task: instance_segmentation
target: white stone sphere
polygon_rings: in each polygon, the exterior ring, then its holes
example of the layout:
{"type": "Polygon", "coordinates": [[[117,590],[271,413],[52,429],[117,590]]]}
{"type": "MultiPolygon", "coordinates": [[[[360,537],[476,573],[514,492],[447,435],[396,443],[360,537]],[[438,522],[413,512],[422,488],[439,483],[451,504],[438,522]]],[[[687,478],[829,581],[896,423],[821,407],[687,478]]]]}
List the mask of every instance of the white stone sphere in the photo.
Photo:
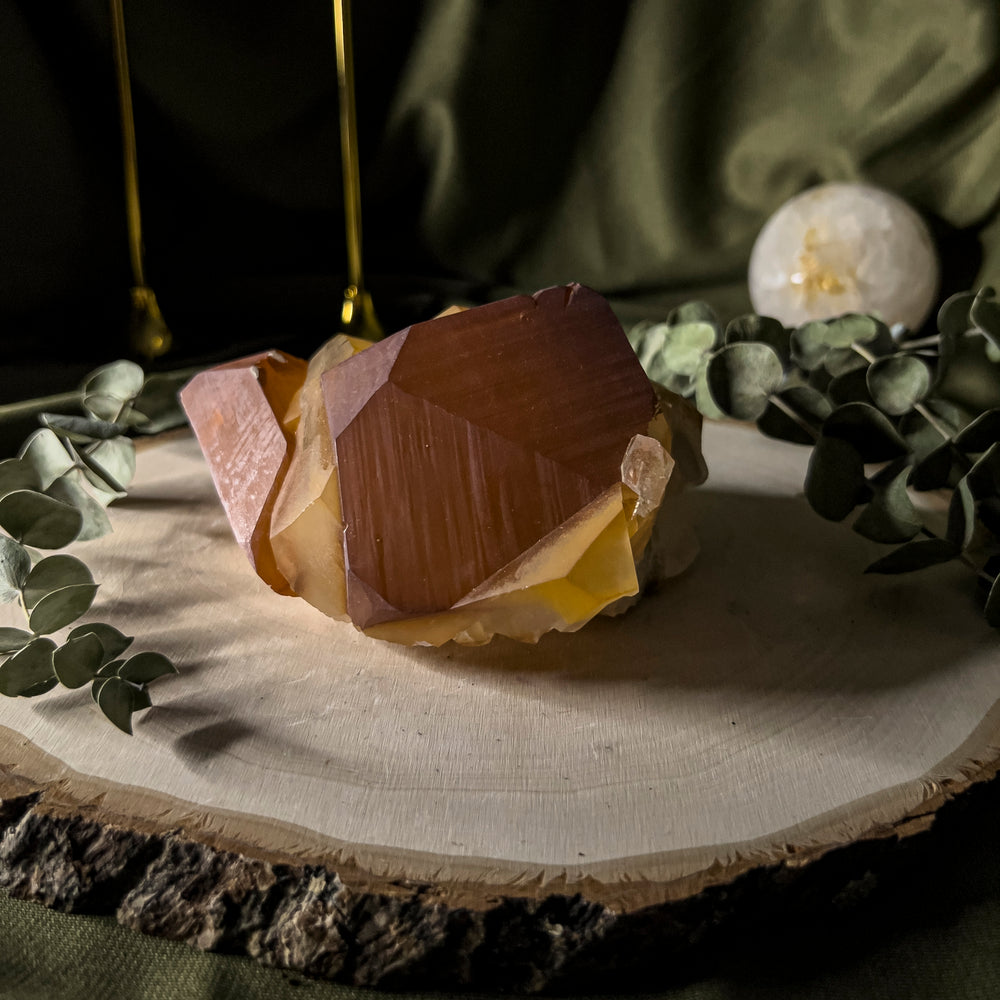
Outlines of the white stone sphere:
{"type": "Polygon", "coordinates": [[[756,313],[773,317],[790,327],[851,312],[875,314],[890,326],[900,322],[911,329],[919,328],[936,302],[940,275],[938,260],[928,228],[918,214],[902,199],[884,190],[863,184],[829,183],[808,190],[786,202],[766,223],[755,242],[750,258],[748,278],[750,296],[756,313]]]}

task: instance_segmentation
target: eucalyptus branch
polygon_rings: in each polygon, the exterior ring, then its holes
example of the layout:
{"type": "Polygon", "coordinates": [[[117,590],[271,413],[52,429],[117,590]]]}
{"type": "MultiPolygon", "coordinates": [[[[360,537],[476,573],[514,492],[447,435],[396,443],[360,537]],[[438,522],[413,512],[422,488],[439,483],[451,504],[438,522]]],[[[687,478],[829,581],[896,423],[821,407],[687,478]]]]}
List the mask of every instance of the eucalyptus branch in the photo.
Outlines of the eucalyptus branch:
{"type": "Polygon", "coordinates": [[[912,352],[930,348],[939,348],[941,341],[941,334],[936,334],[922,338],[907,340],[900,343],[900,350],[907,352],[912,352]]]}
{"type": "Polygon", "coordinates": [[[988,348],[985,363],[1000,350],[1000,308],[991,289],[951,296],[938,313],[939,334],[899,343],[877,317],[851,314],[790,329],[772,318],[746,314],[723,327],[709,307],[699,302],[675,310],[664,324],[643,323],[629,335],[648,376],[694,401],[705,417],[754,421],[763,433],[813,447],[804,489],[807,500],[824,518],[841,521],[853,515],[852,529],[869,539],[897,547],[868,567],[869,573],[909,572],[953,560],[966,564],[989,589],[984,610],[989,623],[1000,628],[1000,580],[992,568],[1000,564],[1000,406],[969,415],[958,410],[939,392],[957,345],[963,338],[985,338],[988,348]],[[926,525],[913,500],[913,491],[940,490],[950,494],[947,531],[942,537],[926,525]]]}
{"type": "MultiPolygon", "coordinates": [[[[87,613],[99,589],[86,565],[77,557],[61,553],[34,559],[30,549],[57,550],[75,540],[95,539],[111,529],[104,507],[125,491],[135,469],[134,444],[125,434],[130,430],[159,430],[182,420],[174,396],[161,376],[146,377],[139,367],[123,360],[101,368],[87,377],[79,393],[49,398],[62,404],[67,397],[82,400],[84,416],[40,412],[41,428],[28,438],[18,456],[0,463],[0,601],[17,601],[27,627],[0,627],[0,695],[34,697],[60,686],[73,689],[90,684],[93,699],[107,718],[123,731],[131,734],[133,713],[151,706],[148,684],[177,670],[168,658],[153,651],[122,657],[134,640],[107,624],[95,622],[74,626],[60,643],[51,638],[87,613]]],[[[39,405],[37,401],[20,405],[19,412],[39,405]]]]}
{"type": "Polygon", "coordinates": [[[947,429],[922,402],[916,402],[913,407],[914,411],[921,415],[927,422],[940,436],[945,441],[950,441],[952,437],[952,432],[947,429]]]}
{"type": "Polygon", "coordinates": [[[814,426],[809,423],[790,405],[778,395],[772,393],[768,398],[768,402],[782,412],[798,426],[802,429],[804,433],[813,439],[813,441],[818,441],[820,433],[814,426]]]}

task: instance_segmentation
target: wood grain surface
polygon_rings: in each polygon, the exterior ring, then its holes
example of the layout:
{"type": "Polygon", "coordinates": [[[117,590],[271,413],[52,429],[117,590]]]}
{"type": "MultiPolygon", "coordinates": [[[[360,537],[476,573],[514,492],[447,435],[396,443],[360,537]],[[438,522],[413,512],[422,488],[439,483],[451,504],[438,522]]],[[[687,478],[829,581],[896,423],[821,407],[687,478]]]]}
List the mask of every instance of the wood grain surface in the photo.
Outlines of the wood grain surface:
{"type": "MultiPolygon", "coordinates": [[[[638,961],[671,941],[680,948],[762,888],[844,846],[887,841],[927,827],[940,803],[995,771],[1000,723],[997,639],[977,610],[968,571],[948,564],[911,577],[864,577],[863,568],[879,550],[843,526],[820,521],[799,497],[807,452],[738,426],[706,427],[710,482],[683,499],[702,546],[696,565],[620,618],[593,622],[576,635],[547,635],[535,647],[498,640],[484,648],[404,648],[371,640],[294,599],[275,595],[254,576],[228,528],[195,442],[183,433],[143,448],[131,497],[113,510],[114,535],[79,547],[102,586],[93,614],[174,658],[181,674],[153,686],[155,707],[137,718],[132,739],[109,727],[81,690],[0,703],[2,782],[0,885],[63,909],[117,912],[129,926],[347,981],[381,985],[482,985],[534,990],[638,961]]],[[[0,624],[16,624],[12,609],[1,608],[0,624]]]]}

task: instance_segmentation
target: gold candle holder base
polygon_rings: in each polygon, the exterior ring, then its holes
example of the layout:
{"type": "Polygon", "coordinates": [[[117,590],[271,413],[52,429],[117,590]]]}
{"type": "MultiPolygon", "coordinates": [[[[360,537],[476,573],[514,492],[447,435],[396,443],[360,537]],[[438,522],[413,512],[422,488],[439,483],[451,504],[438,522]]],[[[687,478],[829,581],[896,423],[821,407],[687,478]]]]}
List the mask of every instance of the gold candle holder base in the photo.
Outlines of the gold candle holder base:
{"type": "Polygon", "coordinates": [[[376,315],[372,299],[368,292],[352,284],[345,289],[340,318],[343,333],[373,341],[378,341],[384,338],[385,334],[376,315]]]}
{"type": "Polygon", "coordinates": [[[131,349],[138,355],[147,360],[153,360],[166,354],[172,346],[172,335],[162,315],[153,290],[147,286],[136,286],[131,289],[132,307],[129,328],[129,341],[131,349]]]}

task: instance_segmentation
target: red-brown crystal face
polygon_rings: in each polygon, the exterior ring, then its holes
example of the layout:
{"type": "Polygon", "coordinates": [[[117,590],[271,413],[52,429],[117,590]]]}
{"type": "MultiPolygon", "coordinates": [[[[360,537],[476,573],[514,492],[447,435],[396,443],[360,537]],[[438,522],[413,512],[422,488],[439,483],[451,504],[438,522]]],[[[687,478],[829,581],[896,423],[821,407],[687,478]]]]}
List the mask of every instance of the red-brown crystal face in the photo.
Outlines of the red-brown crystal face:
{"type": "Polygon", "coordinates": [[[447,610],[620,480],[622,457],[633,435],[645,432],[655,411],[656,398],[610,307],[599,295],[578,285],[517,297],[410,327],[324,374],[323,389],[339,470],[345,539],[348,611],[358,627],[447,610]]]}

